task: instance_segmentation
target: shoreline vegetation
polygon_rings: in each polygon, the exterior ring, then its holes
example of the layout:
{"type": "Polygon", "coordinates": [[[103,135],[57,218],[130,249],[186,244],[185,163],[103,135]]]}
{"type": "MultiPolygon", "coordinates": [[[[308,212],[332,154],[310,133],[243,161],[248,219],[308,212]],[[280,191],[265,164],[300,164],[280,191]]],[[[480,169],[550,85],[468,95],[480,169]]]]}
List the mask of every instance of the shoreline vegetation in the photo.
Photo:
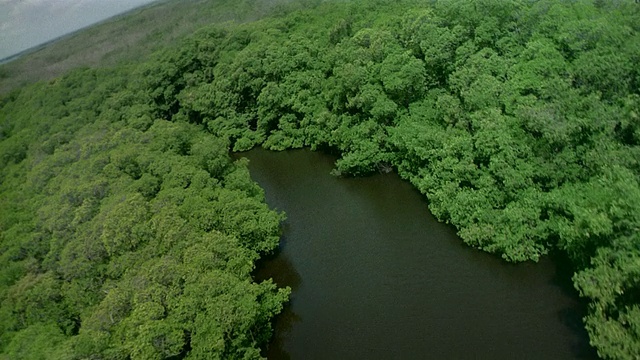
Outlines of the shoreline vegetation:
{"type": "Polygon", "coordinates": [[[605,360],[640,358],[640,34],[640,6],[631,1],[493,1],[334,1],[279,2],[255,9],[256,1],[178,4],[170,2],[140,10],[136,16],[118,18],[0,67],[0,191],[0,359],[61,358],[257,358],[271,335],[270,321],[288,299],[289,289],[279,289],[271,282],[254,283],[251,278],[254,261],[278,247],[279,223],[285,216],[267,208],[262,190],[250,179],[245,161],[231,161],[227,153],[262,146],[273,151],[305,147],[340,155],[334,174],[342,176],[363,176],[392,168],[424,194],[435,217],[454,225],[465,243],[513,262],[535,261],[551,252],[563,252],[572,264],[574,288],[590,305],[585,321],[591,344],[605,360]],[[109,26],[94,48],[72,55],[109,26]],[[174,28],[169,11],[159,15],[163,6],[182,16],[174,28]],[[113,39],[126,32],[131,37],[115,47],[113,39]],[[130,29],[156,21],[137,36],[130,29]],[[38,64],[42,71],[25,74],[38,64]]]}

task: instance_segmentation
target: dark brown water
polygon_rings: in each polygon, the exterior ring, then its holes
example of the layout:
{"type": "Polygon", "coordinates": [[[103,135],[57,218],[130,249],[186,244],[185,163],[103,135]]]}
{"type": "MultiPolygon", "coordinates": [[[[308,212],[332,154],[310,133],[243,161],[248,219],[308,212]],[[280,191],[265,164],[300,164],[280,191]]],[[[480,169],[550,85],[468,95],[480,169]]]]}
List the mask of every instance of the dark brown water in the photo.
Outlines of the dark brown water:
{"type": "Polygon", "coordinates": [[[275,321],[275,336],[266,354],[271,359],[568,359],[594,358],[580,320],[583,309],[570,287],[560,283],[557,269],[549,259],[536,264],[509,265],[496,257],[466,247],[451,228],[438,222],[430,215],[425,199],[406,182],[391,174],[359,179],[342,179],[329,176],[335,158],[305,150],[276,153],[258,149],[240,155],[250,159],[250,170],[253,178],[265,189],[268,205],[288,213],[280,252],[260,264],[255,279],[273,278],[280,285],[293,287],[291,303],[275,321]]]}

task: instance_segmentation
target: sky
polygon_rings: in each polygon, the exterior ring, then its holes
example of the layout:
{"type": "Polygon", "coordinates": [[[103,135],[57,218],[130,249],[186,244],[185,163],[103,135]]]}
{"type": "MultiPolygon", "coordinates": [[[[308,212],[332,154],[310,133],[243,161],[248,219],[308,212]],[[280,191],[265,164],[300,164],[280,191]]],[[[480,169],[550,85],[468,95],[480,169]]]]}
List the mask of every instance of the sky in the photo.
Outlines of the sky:
{"type": "Polygon", "coordinates": [[[154,0],[0,0],[0,60],[5,58],[92,24],[129,10],[156,1],[154,0]]]}

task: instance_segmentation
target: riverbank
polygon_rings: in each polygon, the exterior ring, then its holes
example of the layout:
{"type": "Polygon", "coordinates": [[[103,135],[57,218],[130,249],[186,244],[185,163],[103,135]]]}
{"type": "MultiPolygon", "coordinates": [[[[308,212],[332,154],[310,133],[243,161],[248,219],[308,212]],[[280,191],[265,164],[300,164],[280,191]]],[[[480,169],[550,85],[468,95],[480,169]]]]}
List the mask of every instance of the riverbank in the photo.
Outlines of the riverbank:
{"type": "MultiPolygon", "coordinates": [[[[55,81],[27,88],[3,99],[2,162],[20,167],[23,160],[56,155],[57,148],[66,145],[75,128],[64,128],[41,145],[42,130],[28,125],[37,121],[48,126],[100,120],[144,136],[154,124],[188,124],[220,141],[214,151],[244,151],[259,145],[274,150],[299,148],[328,149],[339,156],[334,173],[358,178],[392,168],[428,199],[430,210],[438,220],[454,225],[464,243],[512,262],[540,261],[553,252],[562,252],[573,269],[573,286],[590,304],[584,321],[592,344],[603,358],[635,358],[640,356],[640,286],[637,275],[640,216],[640,71],[635,65],[640,55],[640,9],[629,2],[446,2],[369,0],[364,2],[336,2],[244,24],[219,24],[201,29],[175,47],[169,46],[151,56],[113,69],[77,71],[55,81]]],[[[137,177],[148,162],[134,153],[118,158],[118,166],[137,177]]],[[[190,156],[189,136],[168,129],[166,141],[181,155],[190,156]]],[[[156,180],[147,177],[152,190],[156,180]]],[[[190,180],[176,183],[189,187],[190,180]]],[[[198,166],[216,166],[205,161],[198,166]]]]}
{"type": "Polygon", "coordinates": [[[266,354],[270,360],[290,359],[510,359],[596,359],[595,351],[589,346],[587,332],[581,327],[581,318],[587,311],[569,282],[557,283],[558,266],[546,258],[538,263],[509,264],[493,256],[465,246],[453,228],[439,222],[430,214],[426,201],[411,185],[394,174],[375,175],[364,178],[339,178],[329,175],[337,158],[306,149],[274,152],[258,148],[233,156],[248,158],[251,177],[265,190],[267,205],[287,213],[281,245],[276,255],[260,261],[254,277],[258,282],[272,278],[280,286],[290,286],[292,291],[290,304],[276,317],[274,337],[266,354]]]}

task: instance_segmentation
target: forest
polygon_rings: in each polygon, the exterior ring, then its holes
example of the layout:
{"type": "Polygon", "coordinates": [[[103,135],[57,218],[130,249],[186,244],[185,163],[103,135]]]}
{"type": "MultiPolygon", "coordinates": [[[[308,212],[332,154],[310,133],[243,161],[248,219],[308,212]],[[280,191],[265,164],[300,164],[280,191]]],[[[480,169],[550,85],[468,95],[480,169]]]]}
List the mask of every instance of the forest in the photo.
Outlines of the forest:
{"type": "Polygon", "coordinates": [[[290,290],[268,281],[255,283],[251,275],[258,258],[277,249],[284,214],[268,209],[262,189],[250,178],[245,160],[232,161],[228,154],[261,146],[274,151],[306,147],[340,156],[333,172],[335,176],[363,176],[393,170],[424,194],[435,217],[454,226],[464,243],[516,263],[559,253],[572,264],[574,288],[589,305],[584,324],[593,347],[602,359],[636,359],[640,357],[640,69],[640,6],[629,0],[465,0],[369,0],[365,1],[306,1],[302,7],[281,7],[260,21],[211,24],[147,57],[113,66],[77,68],[58,78],[14,89],[0,100],[0,359],[144,359],[257,358],[271,336],[271,320],[287,302],[290,290]]]}

